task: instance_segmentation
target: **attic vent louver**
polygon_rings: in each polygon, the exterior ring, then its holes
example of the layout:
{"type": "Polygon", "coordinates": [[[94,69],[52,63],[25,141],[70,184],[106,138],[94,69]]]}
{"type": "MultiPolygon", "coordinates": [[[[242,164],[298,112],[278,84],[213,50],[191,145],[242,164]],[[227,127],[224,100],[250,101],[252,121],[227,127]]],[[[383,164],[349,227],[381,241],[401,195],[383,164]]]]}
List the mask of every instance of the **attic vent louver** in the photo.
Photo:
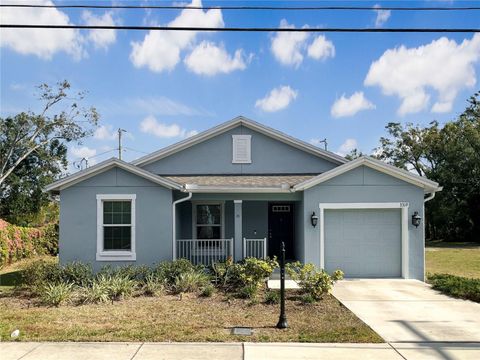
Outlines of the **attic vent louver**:
{"type": "Polygon", "coordinates": [[[247,163],[251,163],[251,135],[232,135],[233,151],[233,156],[232,163],[243,164],[247,163]]]}

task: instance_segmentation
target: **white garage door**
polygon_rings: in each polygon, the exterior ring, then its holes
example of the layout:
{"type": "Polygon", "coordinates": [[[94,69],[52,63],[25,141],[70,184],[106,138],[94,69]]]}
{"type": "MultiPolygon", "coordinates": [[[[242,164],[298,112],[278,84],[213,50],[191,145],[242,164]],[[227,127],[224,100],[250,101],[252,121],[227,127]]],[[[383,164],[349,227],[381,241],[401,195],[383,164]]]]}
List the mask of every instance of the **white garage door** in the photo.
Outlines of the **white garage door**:
{"type": "Polygon", "coordinates": [[[325,252],[325,268],[329,272],[339,269],[343,270],[346,277],[363,277],[367,278],[388,277],[401,277],[401,209],[362,209],[340,210],[326,209],[324,214],[325,234],[324,246],[325,252]]]}

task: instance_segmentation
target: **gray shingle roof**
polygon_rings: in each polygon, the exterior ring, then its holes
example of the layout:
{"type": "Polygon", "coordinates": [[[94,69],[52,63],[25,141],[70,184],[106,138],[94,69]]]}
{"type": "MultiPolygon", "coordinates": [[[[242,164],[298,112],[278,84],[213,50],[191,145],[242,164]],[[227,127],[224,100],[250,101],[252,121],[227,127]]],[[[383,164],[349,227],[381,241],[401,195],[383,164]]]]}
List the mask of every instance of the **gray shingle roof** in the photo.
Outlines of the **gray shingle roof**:
{"type": "Polygon", "coordinates": [[[313,174],[310,174],[308,175],[234,175],[194,176],[166,176],[167,179],[183,185],[190,184],[188,185],[209,186],[221,186],[229,187],[227,186],[240,187],[279,187],[286,183],[290,187],[307,180],[311,179],[317,175],[313,174]]]}

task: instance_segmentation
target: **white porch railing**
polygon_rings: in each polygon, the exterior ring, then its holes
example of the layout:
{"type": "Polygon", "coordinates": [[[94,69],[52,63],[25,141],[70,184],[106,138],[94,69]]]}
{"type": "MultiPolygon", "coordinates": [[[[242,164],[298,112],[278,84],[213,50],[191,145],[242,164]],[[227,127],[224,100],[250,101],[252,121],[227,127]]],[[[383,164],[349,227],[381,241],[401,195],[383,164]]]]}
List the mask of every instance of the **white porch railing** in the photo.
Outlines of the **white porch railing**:
{"type": "Polygon", "coordinates": [[[248,257],[254,257],[260,259],[265,259],[267,256],[267,243],[266,238],[258,239],[250,239],[244,238],[243,241],[243,253],[245,258],[248,257]]]}
{"type": "Polygon", "coordinates": [[[177,249],[176,250],[177,258],[184,258],[196,265],[201,264],[207,266],[211,265],[212,263],[226,261],[228,257],[233,256],[233,238],[229,239],[185,239],[177,240],[176,245],[177,249]]]}

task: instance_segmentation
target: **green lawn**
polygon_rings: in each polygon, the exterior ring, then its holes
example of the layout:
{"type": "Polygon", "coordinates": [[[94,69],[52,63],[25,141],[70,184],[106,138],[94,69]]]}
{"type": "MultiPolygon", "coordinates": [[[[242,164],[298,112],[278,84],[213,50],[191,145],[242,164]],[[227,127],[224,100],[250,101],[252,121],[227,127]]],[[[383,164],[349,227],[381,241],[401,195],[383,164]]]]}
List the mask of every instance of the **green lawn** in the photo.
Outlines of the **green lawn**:
{"type": "Polygon", "coordinates": [[[471,243],[447,243],[443,242],[441,243],[428,244],[426,250],[426,270],[427,274],[441,273],[473,278],[480,278],[480,245],[471,243]]]}

